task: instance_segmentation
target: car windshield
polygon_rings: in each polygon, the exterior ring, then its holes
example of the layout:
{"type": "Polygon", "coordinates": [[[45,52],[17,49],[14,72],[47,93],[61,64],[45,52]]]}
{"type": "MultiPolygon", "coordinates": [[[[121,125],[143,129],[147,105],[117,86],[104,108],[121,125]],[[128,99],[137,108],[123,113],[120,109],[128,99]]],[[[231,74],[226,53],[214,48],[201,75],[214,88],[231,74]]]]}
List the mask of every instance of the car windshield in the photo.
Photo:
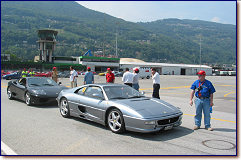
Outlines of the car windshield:
{"type": "Polygon", "coordinates": [[[28,85],[31,86],[55,86],[58,84],[55,82],[51,79],[47,78],[43,78],[39,77],[40,78],[35,77],[33,78],[29,78],[28,81],[28,85]]]}
{"type": "Polygon", "coordinates": [[[109,100],[110,99],[124,99],[139,98],[144,96],[142,95],[136,90],[128,86],[105,86],[104,89],[109,100]]]}

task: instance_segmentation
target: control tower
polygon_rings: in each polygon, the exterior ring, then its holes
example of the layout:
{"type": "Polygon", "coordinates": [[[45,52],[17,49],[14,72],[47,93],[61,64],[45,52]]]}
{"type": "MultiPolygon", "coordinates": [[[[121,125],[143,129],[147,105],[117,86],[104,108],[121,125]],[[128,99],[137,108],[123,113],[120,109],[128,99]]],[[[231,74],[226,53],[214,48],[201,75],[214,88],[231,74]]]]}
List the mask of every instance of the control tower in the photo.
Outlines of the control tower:
{"type": "Polygon", "coordinates": [[[39,60],[45,62],[53,62],[53,53],[56,47],[56,37],[58,33],[57,31],[51,30],[38,30],[38,34],[39,40],[37,41],[39,44],[39,49],[40,53],[39,60]]]}

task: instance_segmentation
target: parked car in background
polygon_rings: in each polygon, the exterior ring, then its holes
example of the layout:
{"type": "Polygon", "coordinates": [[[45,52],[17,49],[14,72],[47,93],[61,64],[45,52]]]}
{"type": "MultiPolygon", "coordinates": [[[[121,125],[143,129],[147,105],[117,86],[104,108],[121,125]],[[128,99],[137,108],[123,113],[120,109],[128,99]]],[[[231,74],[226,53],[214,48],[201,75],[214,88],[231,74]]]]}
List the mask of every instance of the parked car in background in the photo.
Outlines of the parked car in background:
{"type": "Polygon", "coordinates": [[[122,77],[124,72],[114,71],[113,70],[113,74],[116,76],[114,77],[122,77]]]}
{"type": "Polygon", "coordinates": [[[43,77],[27,77],[25,78],[21,78],[18,80],[16,80],[8,82],[7,92],[9,100],[16,99],[14,98],[19,99],[25,101],[26,104],[30,106],[30,105],[37,104],[42,104],[49,103],[55,101],[59,93],[64,89],[68,89],[67,87],[59,85],[56,82],[49,78],[43,77]]]}
{"type": "Polygon", "coordinates": [[[101,73],[97,74],[100,76],[105,76],[107,72],[103,72],[101,73]]]}
{"type": "Polygon", "coordinates": [[[3,77],[1,78],[8,80],[15,79],[19,79],[21,76],[21,72],[16,72],[12,73],[3,75],[3,77]]]}
{"type": "Polygon", "coordinates": [[[70,73],[68,72],[58,72],[58,77],[61,78],[69,78],[70,77],[70,73]]]}
{"type": "Polygon", "coordinates": [[[45,72],[47,73],[41,72],[36,72],[34,76],[37,77],[51,77],[52,73],[50,72],[45,72]]]}

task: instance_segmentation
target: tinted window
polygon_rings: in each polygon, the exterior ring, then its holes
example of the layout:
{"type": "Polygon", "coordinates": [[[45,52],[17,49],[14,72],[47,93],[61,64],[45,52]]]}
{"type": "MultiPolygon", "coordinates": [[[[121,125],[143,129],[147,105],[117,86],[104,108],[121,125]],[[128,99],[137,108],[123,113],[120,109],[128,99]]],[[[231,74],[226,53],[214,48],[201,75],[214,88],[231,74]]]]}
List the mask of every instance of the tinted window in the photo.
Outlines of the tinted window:
{"type": "Polygon", "coordinates": [[[56,82],[51,79],[47,78],[43,78],[39,77],[40,78],[37,77],[33,77],[35,78],[29,78],[28,81],[28,85],[31,86],[55,86],[58,84],[56,82]]]}
{"type": "Polygon", "coordinates": [[[134,98],[141,97],[143,96],[137,91],[131,87],[127,86],[108,86],[104,87],[105,92],[109,100],[110,99],[126,99],[136,97],[134,98]]]}
{"type": "Polygon", "coordinates": [[[86,90],[87,87],[83,87],[75,91],[76,94],[83,95],[86,90]]]}

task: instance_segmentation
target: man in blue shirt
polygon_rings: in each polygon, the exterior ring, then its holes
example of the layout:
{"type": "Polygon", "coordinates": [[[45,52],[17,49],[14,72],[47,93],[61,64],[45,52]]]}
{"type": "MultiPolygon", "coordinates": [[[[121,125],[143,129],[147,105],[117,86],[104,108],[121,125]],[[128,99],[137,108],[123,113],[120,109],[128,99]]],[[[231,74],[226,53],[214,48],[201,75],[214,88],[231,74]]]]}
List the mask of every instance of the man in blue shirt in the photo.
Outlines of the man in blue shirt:
{"type": "Polygon", "coordinates": [[[198,74],[198,80],[197,80],[192,84],[191,88],[192,90],[190,98],[190,104],[192,107],[193,103],[194,92],[196,97],[195,102],[196,112],[195,119],[195,123],[194,130],[196,130],[200,128],[201,124],[202,115],[202,111],[203,109],[204,117],[205,128],[210,131],[213,131],[212,127],[211,129],[210,120],[211,119],[210,112],[210,106],[211,108],[214,104],[213,103],[213,93],[215,92],[215,88],[213,86],[211,82],[205,79],[206,74],[205,71],[200,70],[197,74],[198,74]],[[196,88],[198,90],[195,92],[196,88]]]}
{"type": "Polygon", "coordinates": [[[93,84],[94,82],[94,76],[92,72],[91,73],[91,68],[89,67],[88,66],[87,71],[85,74],[84,79],[84,84],[93,84]]]}

